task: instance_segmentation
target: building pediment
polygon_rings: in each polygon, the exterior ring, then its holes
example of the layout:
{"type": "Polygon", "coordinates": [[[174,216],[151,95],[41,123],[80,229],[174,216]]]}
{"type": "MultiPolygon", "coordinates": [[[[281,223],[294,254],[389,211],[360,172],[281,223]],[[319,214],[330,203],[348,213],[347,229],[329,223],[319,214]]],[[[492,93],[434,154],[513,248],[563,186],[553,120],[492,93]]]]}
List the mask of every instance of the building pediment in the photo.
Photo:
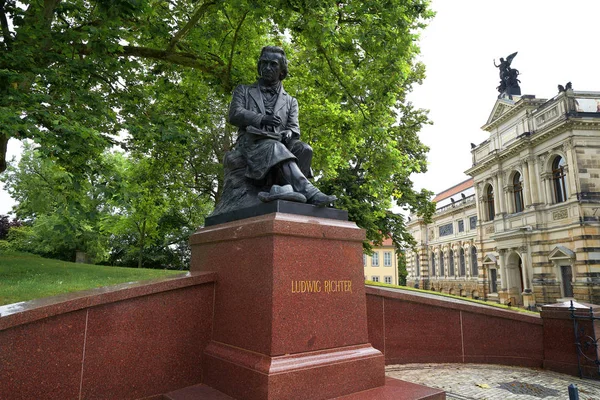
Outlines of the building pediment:
{"type": "Polygon", "coordinates": [[[488,254],[484,257],[483,262],[483,264],[497,264],[497,260],[495,256],[492,254],[488,254]]]}
{"type": "Polygon", "coordinates": [[[557,246],[549,253],[548,258],[550,260],[556,260],[573,259],[576,257],[575,256],[574,252],[567,248],[563,246],[557,246]]]}
{"type": "Polygon", "coordinates": [[[497,99],[497,100],[487,121],[486,126],[491,124],[507,113],[515,107],[515,103],[513,100],[505,99],[497,99]]]}

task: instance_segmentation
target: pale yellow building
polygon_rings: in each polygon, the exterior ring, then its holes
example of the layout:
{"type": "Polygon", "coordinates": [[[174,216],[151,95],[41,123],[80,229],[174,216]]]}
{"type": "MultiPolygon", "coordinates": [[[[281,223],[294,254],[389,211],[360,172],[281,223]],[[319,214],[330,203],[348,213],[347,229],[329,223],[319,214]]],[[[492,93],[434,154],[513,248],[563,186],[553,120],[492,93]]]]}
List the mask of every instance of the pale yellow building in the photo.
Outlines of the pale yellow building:
{"type": "Polygon", "coordinates": [[[371,281],[398,285],[398,264],[397,253],[391,239],[385,239],[382,245],[374,248],[372,255],[363,254],[364,276],[366,281],[371,281]]]}
{"type": "Polygon", "coordinates": [[[440,202],[432,224],[425,224],[414,216],[408,227],[419,244],[416,252],[407,257],[409,274],[408,283],[422,287],[530,307],[570,299],[600,304],[600,92],[588,92],[569,89],[548,100],[526,95],[498,99],[483,129],[489,138],[471,150],[473,166],[465,172],[472,177],[471,188],[450,189],[437,196],[440,202]],[[454,275],[449,272],[451,262],[455,264],[454,275]],[[462,271],[456,273],[456,258],[462,271]]]}

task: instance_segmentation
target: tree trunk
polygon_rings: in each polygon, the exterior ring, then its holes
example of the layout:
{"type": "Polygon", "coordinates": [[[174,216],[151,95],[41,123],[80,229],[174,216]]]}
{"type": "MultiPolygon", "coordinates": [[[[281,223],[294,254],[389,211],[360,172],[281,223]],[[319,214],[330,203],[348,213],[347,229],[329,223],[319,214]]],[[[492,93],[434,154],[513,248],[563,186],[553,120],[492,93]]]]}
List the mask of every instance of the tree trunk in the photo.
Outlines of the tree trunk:
{"type": "Polygon", "coordinates": [[[143,252],[145,244],[145,236],[146,220],[144,220],[140,233],[140,245],[138,263],[138,268],[142,267],[143,256],[143,252]]]}
{"type": "Polygon", "coordinates": [[[7,144],[9,139],[7,135],[5,134],[0,133],[0,174],[4,172],[5,171],[7,167],[6,156],[7,148],[7,144]]]}

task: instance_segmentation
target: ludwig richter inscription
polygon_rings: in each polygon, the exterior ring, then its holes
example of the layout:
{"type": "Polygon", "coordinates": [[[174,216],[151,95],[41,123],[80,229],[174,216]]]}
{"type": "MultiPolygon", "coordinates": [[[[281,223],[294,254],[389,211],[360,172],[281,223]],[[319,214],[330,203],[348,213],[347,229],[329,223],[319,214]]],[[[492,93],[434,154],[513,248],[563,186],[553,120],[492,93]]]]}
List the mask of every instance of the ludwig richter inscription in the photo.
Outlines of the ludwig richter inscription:
{"type": "Polygon", "coordinates": [[[352,293],[352,280],[293,280],[291,282],[292,285],[291,290],[292,293],[318,293],[322,292],[327,293],[336,293],[341,292],[352,293]]]}

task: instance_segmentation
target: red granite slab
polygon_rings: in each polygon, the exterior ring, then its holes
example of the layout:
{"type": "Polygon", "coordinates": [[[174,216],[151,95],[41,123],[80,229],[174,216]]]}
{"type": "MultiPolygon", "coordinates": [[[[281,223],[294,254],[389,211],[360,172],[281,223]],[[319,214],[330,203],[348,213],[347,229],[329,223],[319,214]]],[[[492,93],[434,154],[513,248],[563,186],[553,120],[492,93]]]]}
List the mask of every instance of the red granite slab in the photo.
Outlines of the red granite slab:
{"type": "Polygon", "coordinates": [[[444,391],[392,378],[386,377],[384,386],[362,392],[336,398],[336,400],[445,400],[446,396],[444,391]]]}
{"type": "Polygon", "coordinates": [[[136,298],[123,302],[105,304],[89,309],[85,359],[82,384],[82,399],[135,399],[163,393],[202,382],[202,351],[210,339],[214,285],[201,285],[136,298]]]}
{"type": "Polygon", "coordinates": [[[196,271],[216,271],[219,275],[215,305],[213,340],[271,356],[359,344],[369,342],[365,320],[366,312],[362,267],[362,240],[365,234],[352,222],[316,219],[277,213],[202,229],[192,236],[192,269],[196,271]],[[314,285],[317,280],[317,289],[303,291],[302,284],[314,285]]]}
{"type": "MultiPolygon", "coordinates": [[[[446,400],[445,392],[439,390],[408,382],[385,377],[385,385],[377,388],[335,398],[337,400],[446,400]]],[[[163,400],[233,400],[233,398],[205,385],[198,385],[169,393],[163,396],[163,400]]]]}
{"type": "Polygon", "coordinates": [[[462,362],[462,348],[460,310],[442,309],[426,304],[399,301],[385,297],[384,302],[385,315],[385,354],[386,364],[421,362],[462,362]]]}
{"type": "Polygon", "coordinates": [[[365,233],[350,222],[276,213],[201,229],[191,237],[193,271],[215,271],[220,276],[216,288],[213,340],[205,352],[205,383],[233,397],[248,399],[324,399],[384,385],[384,357],[368,343],[365,294],[362,261],[362,242],[365,233]]]}
{"type": "Polygon", "coordinates": [[[131,282],[59,295],[0,306],[0,331],[5,329],[55,316],[97,305],[105,304],[160,292],[170,290],[212,282],[217,278],[215,273],[181,273],[183,274],[150,280],[131,282]]]}
{"type": "Polygon", "coordinates": [[[369,340],[373,347],[385,354],[384,316],[384,311],[383,306],[384,302],[384,298],[380,296],[367,295],[366,298],[368,329],[369,340]]]}
{"type": "MultiPolygon", "coordinates": [[[[577,349],[575,342],[574,325],[570,309],[571,305],[570,302],[566,302],[543,306],[541,313],[544,322],[543,331],[544,368],[558,372],[578,376],[579,372],[577,349]]],[[[597,317],[600,312],[600,306],[581,303],[574,303],[574,312],[576,316],[584,317],[588,317],[590,306],[597,317]]],[[[579,328],[588,334],[594,331],[594,327],[591,321],[583,319],[578,320],[579,328]]],[[[591,353],[587,355],[592,358],[596,358],[591,345],[587,350],[591,353]]],[[[596,326],[596,336],[598,336],[600,326],[596,326]]],[[[597,372],[590,371],[593,377],[597,372]]]]}
{"type": "Polygon", "coordinates": [[[352,346],[314,352],[308,352],[276,357],[270,357],[251,352],[245,351],[222,344],[212,342],[205,352],[206,362],[205,383],[235,398],[249,400],[261,399],[276,400],[280,399],[293,400],[304,400],[325,399],[382,386],[384,382],[384,372],[383,355],[369,345],[352,346]]]}
{"type": "Polygon", "coordinates": [[[200,384],[177,390],[166,394],[162,396],[162,400],[234,400],[233,398],[222,393],[204,384],[200,384]]]}
{"type": "Polygon", "coordinates": [[[48,318],[37,323],[21,325],[0,331],[0,399],[14,400],[21,399],[79,399],[84,342],[84,334],[86,319],[86,311],[82,310],[48,318]]]}
{"type": "Polygon", "coordinates": [[[522,321],[461,311],[461,316],[463,328],[463,338],[465,362],[478,363],[489,363],[509,365],[518,365],[532,367],[543,367],[543,326],[535,325],[522,321]]]}

